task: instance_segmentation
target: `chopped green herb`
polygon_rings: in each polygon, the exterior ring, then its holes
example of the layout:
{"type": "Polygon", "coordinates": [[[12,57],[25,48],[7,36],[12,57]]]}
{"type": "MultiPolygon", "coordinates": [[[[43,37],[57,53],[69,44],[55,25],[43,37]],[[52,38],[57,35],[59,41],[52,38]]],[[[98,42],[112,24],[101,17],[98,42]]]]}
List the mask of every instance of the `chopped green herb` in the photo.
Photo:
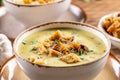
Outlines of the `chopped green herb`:
{"type": "Polygon", "coordinates": [[[79,52],[78,50],[78,54],[80,55],[84,54],[84,50],[82,49],[81,48],[79,52]]]}
{"type": "Polygon", "coordinates": [[[93,50],[89,50],[87,51],[88,53],[93,52],[93,50]]]}
{"type": "Polygon", "coordinates": [[[24,45],[26,45],[26,43],[24,42],[21,43],[24,45]]]}
{"type": "Polygon", "coordinates": [[[107,50],[102,51],[105,52],[107,50]]]}
{"type": "Polygon", "coordinates": [[[27,59],[30,60],[30,58],[27,59]]]}
{"type": "Polygon", "coordinates": [[[94,39],[94,37],[90,37],[90,39],[94,39]]]}
{"type": "Polygon", "coordinates": [[[56,43],[54,44],[58,44],[59,42],[59,40],[57,38],[54,42],[56,43]]]}
{"type": "Polygon", "coordinates": [[[29,51],[36,51],[36,47],[34,47],[29,51]]]}

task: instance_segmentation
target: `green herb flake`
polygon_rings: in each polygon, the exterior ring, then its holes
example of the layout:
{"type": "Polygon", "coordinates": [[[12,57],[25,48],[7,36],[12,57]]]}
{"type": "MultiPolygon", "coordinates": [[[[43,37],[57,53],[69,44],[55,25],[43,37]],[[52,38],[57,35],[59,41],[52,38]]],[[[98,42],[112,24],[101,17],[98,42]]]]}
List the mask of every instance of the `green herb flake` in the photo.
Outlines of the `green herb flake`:
{"type": "Polygon", "coordinates": [[[36,47],[34,47],[29,51],[36,51],[36,47]]]}
{"type": "Polygon", "coordinates": [[[103,52],[106,52],[106,50],[103,50],[103,52]]]}
{"type": "Polygon", "coordinates": [[[90,37],[90,39],[94,39],[94,37],[90,37]]]}
{"type": "Polygon", "coordinates": [[[21,43],[24,45],[26,45],[26,43],[24,42],[21,43]]]}
{"type": "Polygon", "coordinates": [[[78,50],[78,54],[80,55],[84,54],[83,48],[82,50],[81,48],[79,52],[78,50]]]}
{"type": "Polygon", "coordinates": [[[54,44],[58,44],[59,42],[59,40],[57,38],[54,42],[56,43],[54,44]]]}
{"type": "Polygon", "coordinates": [[[93,50],[88,50],[87,53],[95,52],[93,50]]]}

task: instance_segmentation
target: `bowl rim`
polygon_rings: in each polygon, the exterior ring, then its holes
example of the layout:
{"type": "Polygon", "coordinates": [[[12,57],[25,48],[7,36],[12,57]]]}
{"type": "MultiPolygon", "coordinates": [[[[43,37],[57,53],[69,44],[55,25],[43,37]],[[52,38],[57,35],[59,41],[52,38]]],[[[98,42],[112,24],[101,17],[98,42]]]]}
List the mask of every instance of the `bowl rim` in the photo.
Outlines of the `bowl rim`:
{"type": "MultiPolygon", "coordinates": [[[[28,4],[21,4],[15,3],[11,1],[7,0],[3,0],[3,4],[5,2],[11,4],[15,6],[22,7],[37,7],[41,6],[52,5],[62,3],[63,2],[68,0],[61,0],[56,2],[45,4],[36,4],[32,5],[28,4]]],[[[71,1],[72,0],[70,0],[70,1],[71,1]]]]}
{"type": "Polygon", "coordinates": [[[111,46],[111,42],[107,35],[96,27],[93,26],[88,24],[79,22],[71,21],[61,21],[57,22],[50,22],[42,24],[39,24],[31,27],[25,30],[18,35],[14,41],[13,45],[13,49],[16,57],[17,56],[19,58],[20,58],[24,61],[29,63],[33,65],[35,65],[39,67],[43,67],[54,68],[64,68],[75,67],[88,65],[93,63],[97,62],[106,56],[110,53],[111,46]],[[105,53],[96,59],[92,61],[82,64],[70,66],[55,66],[41,65],[36,64],[31,62],[26,59],[25,59],[17,53],[17,49],[16,51],[15,48],[17,42],[22,35],[27,32],[35,29],[40,27],[40,26],[44,27],[43,26],[51,24],[58,24],[57,23],[62,24],[66,23],[64,24],[72,24],[84,26],[89,27],[95,30],[96,30],[102,34],[103,34],[106,39],[108,43],[108,48],[106,48],[106,52],[103,52],[105,53]]]}
{"type": "Polygon", "coordinates": [[[110,39],[116,41],[120,43],[120,39],[113,36],[106,32],[104,28],[102,27],[102,23],[105,19],[106,18],[111,17],[115,17],[116,14],[120,13],[120,12],[112,12],[114,13],[107,14],[100,18],[98,25],[98,28],[102,30],[105,34],[109,36],[110,39]]]}

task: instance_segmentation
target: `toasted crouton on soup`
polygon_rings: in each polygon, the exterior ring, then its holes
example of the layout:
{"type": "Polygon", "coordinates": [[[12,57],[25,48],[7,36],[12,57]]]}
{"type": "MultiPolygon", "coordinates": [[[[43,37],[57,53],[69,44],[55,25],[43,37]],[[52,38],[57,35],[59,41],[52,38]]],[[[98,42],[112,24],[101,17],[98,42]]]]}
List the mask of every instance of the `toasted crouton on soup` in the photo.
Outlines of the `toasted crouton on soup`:
{"type": "Polygon", "coordinates": [[[76,63],[80,61],[80,60],[79,56],[74,53],[70,53],[70,54],[65,55],[60,58],[60,60],[61,60],[67,63],[68,64],[76,63]]]}

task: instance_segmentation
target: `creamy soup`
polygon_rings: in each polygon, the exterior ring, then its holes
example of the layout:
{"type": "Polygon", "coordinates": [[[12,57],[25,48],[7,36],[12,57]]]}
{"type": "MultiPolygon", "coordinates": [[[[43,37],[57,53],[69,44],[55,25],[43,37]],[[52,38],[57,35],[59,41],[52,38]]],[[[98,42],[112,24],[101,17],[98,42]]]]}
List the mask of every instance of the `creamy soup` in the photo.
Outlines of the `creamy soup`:
{"type": "Polygon", "coordinates": [[[27,4],[34,5],[45,4],[57,2],[62,0],[8,0],[14,3],[21,4],[27,4]]]}
{"type": "Polygon", "coordinates": [[[80,30],[67,28],[62,28],[64,29],[50,29],[39,31],[36,32],[28,36],[21,42],[19,46],[18,51],[20,55],[21,56],[26,59],[29,60],[34,63],[42,65],[55,66],[71,66],[78,65],[82,64],[87,63],[96,59],[103,55],[106,50],[106,48],[104,42],[98,37],[94,34],[91,33],[84,30],[80,30]]]}

